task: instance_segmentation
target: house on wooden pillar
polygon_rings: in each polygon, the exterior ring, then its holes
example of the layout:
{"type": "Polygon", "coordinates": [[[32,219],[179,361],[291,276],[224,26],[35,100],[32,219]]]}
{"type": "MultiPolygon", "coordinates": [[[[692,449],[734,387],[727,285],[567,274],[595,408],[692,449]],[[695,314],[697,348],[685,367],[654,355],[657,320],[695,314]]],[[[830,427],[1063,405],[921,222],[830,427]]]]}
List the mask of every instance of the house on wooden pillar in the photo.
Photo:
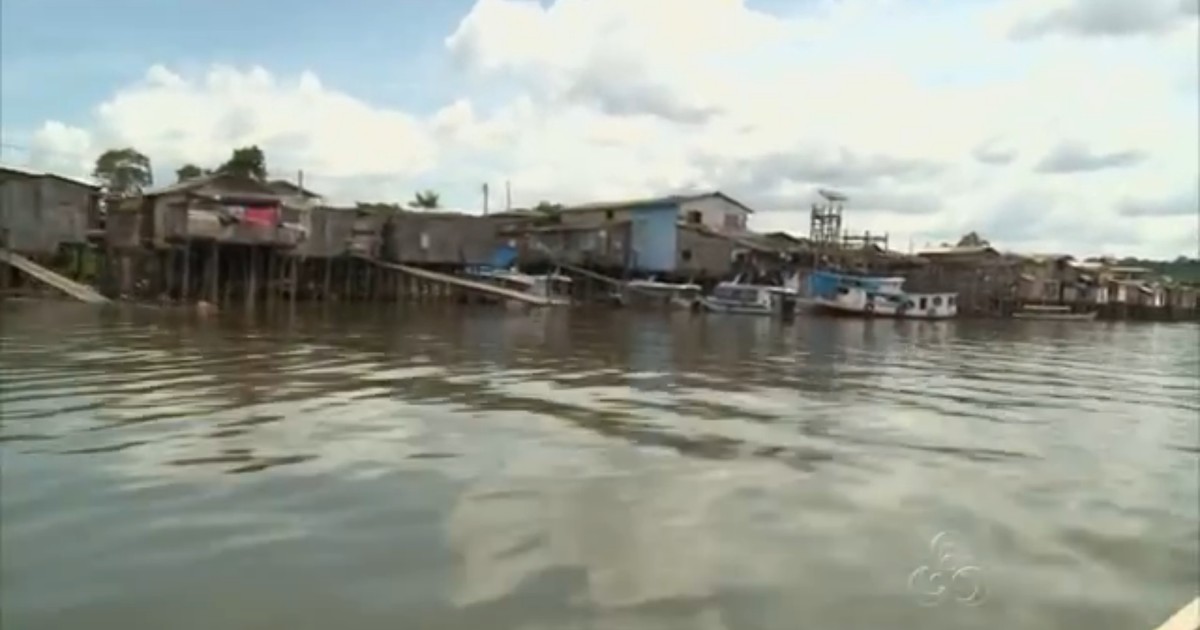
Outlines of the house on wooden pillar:
{"type": "MultiPolygon", "coordinates": [[[[125,200],[109,212],[108,239],[115,249],[141,251],[137,258],[154,260],[149,290],[153,294],[177,295],[184,298],[206,296],[214,300],[219,298],[218,287],[228,280],[244,285],[246,299],[257,299],[261,289],[270,290],[268,283],[276,278],[281,256],[290,255],[296,246],[304,241],[308,232],[310,209],[291,205],[266,183],[249,178],[225,174],[211,174],[145,192],[141,196],[125,200]]],[[[122,284],[123,293],[133,292],[128,270],[122,284]]]]}
{"type": "Polygon", "coordinates": [[[728,237],[745,234],[752,209],[721,192],[704,193],[585,204],[552,209],[529,218],[523,223],[513,222],[501,228],[506,234],[522,234],[528,242],[524,248],[531,256],[540,256],[615,271],[671,276],[699,273],[722,275],[731,266],[734,245],[728,237]]]}
{"type": "Polygon", "coordinates": [[[85,180],[11,166],[0,165],[0,245],[22,254],[38,258],[55,257],[64,245],[82,247],[88,244],[89,234],[101,225],[100,204],[100,186],[85,180]]]}
{"type": "Polygon", "coordinates": [[[268,185],[252,179],[232,175],[214,174],[189,180],[146,192],[142,196],[123,204],[119,211],[136,211],[139,215],[139,228],[143,243],[155,247],[186,241],[211,241],[229,245],[257,245],[292,247],[302,240],[306,231],[308,210],[291,206],[268,185]]]}
{"type": "Polygon", "coordinates": [[[267,187],[282,200],[283,205],[293,208],[316,208],[325,205],[325,200],[323,196],[300,185],[284,180],[273,180],[267,183],[267,187]]]}

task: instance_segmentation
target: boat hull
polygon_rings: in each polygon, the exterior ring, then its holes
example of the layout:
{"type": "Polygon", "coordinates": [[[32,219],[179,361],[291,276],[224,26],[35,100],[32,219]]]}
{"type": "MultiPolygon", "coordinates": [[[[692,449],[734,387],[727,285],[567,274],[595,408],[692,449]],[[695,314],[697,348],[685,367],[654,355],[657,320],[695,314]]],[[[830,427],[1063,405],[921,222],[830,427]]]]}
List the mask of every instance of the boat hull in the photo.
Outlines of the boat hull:
{"type": "Polygon", "coordinates": [[[708,299],[702,299],[700,303],[704,310],[711,313],[764,316],[770,316],[774,314],[774,310],[766,306],[751,305],[735,303],[729,303],[708,299]]]}
{"type": "Polygon", "coordinates": [[[1095,320],[1098,315],[1097,311],[1082,313],[1055,313],[1017,312],[1012,315],[1013,319],[1032,320],[1071,321],[1088,321],[1095,320]]]}
{"type": "Polygon", "coordinates": [[[946,320],[955,317],[955,312],[926,312],[910,310],[901,310],[883,309],[871,310],[818,299],[805,302],[806,309],[809,313],[842,317],[863,318],[883,318],[921,320],[946,320]]]}

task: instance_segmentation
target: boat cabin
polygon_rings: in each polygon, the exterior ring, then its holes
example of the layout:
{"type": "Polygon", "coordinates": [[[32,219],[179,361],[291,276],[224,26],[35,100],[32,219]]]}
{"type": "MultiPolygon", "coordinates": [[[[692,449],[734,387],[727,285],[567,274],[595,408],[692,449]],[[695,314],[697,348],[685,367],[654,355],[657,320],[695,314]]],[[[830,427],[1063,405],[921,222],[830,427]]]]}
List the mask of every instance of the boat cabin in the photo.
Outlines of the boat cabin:
{"type": "Polygon", "coordinates": [[[878,316],[929,319],[943,319],[953,317],[957,314],[957,294],[952,292],[932,293],[910,293],[903,290],[904,278],[853,276],[823,272],[814,273],[812,303],[821,310],[865,316],[878,316]]]}
{"type": "Polygon", "coordinates": [[[683,308],[689,308],[701,298],[702,289],[699,285],[688,283],[669,283],[650,280],[637,280],[626,283],[626,298],[629,304],[660,307],[665,306],[675,306],[683,308]]]}
{"type": "Polygon", "coordinates": [[[839,287],[836,296],[831,303],[850,312],[857,312],[867,315],[936,319],[953,317],[957,312],[957,296],[953,293],[887,293],[859,288],[839,287]]]}
{"type": "Polygon", "coordinates": [[[791,315],[795,312],[797,294],[794,289],[779,286],[742,284],[734,282],[723,282],[716,286],[711,296],[701,301],[707,310],[714,312],[771,315],[776,314],[791,315]]]}
{"type": "Polygon", "coordinates": [[[551,305],[569,305],[571,300],[571,289],[573,282],[570,277],[558,274],[531,275],[509,270],[479,273],[480,277],[499,286],[546,298],[551,305]]]}

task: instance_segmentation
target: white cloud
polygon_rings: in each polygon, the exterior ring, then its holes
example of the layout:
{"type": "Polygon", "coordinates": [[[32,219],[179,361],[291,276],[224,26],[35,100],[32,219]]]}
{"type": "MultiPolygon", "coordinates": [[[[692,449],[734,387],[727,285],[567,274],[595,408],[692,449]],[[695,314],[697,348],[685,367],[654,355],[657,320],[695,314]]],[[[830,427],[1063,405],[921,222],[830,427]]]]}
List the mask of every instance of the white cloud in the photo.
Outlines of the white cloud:
{"type": "Polygon", "coordinates": [[[406,198],[414,188],[435,187],[455,206],[478,206],[479,184],[489,180],[498,200],[508,178],[517,204],[644,195],[686,188],[720,187],[760,207],[754,227],[805,231],[812,188],[824,184],[849,190],[848,228],[892,233],[894,245],[940,240],[975,228],[1007,246],[1085,252],[1096,250],[1165,256],[1194,252],[1196,219],[1178,210],[1149,217],[1128,210],[1191,197],[1200,163],[1197,153],[1196,17],[1171,0],[1076,0],[1059,2],[923,3],[871,0],[813,3],[794,15],[771,15],[751,10],[740,0],[559,0],[547,8],[528,0],[480,0],[444,43],[473,89],[428,117],[388,109],[324,87],[315,76],[276,77],[264,69],[215,67],[204,76],[182,76],[157,65],[137,84],[120,87],[80,129],[50,121],[37,135],[36,144],[86,159],[103,147],[129,144],[151,155],[160,170],[189,161],[214,165],[234,146],[258,142],[276,170],[305,169],[308,180],[340,199],[406,198]],[[520,94],[495,108],[496,85],[520,94]]]}

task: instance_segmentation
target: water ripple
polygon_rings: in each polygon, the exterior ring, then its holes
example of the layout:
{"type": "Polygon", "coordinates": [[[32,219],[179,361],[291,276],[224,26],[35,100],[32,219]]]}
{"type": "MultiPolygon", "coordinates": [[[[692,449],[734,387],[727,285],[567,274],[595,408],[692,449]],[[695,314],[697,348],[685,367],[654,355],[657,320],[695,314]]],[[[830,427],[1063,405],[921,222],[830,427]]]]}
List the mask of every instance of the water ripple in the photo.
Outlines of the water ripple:
{"type": "Polygon", "coordinates": [[[616,627],[788,628],[799,617],[826,627],[1151,627],[1198,586],[1200,360],[1195,327],[1095,324],[863,322],[803,319],[790,326],[766,320],[637,314],[345,308],[200,319],[180,312],[108,311],[31,302],[4,304],[0,359],[0,528],[3,619],[19,627],[130,626],[155,618],[161,627],[244,627],[256,619],[307,627],[373,627],[369,615],[415,627],[569,627],[602,618],[616,627]],[[929,536],[949,527],[961,534],[980,558],[997,599],[971,611],[917,607],[902,578],[921,565],[929,536]],[[223,613],[198,601],[248,602],[223,613]]]}

